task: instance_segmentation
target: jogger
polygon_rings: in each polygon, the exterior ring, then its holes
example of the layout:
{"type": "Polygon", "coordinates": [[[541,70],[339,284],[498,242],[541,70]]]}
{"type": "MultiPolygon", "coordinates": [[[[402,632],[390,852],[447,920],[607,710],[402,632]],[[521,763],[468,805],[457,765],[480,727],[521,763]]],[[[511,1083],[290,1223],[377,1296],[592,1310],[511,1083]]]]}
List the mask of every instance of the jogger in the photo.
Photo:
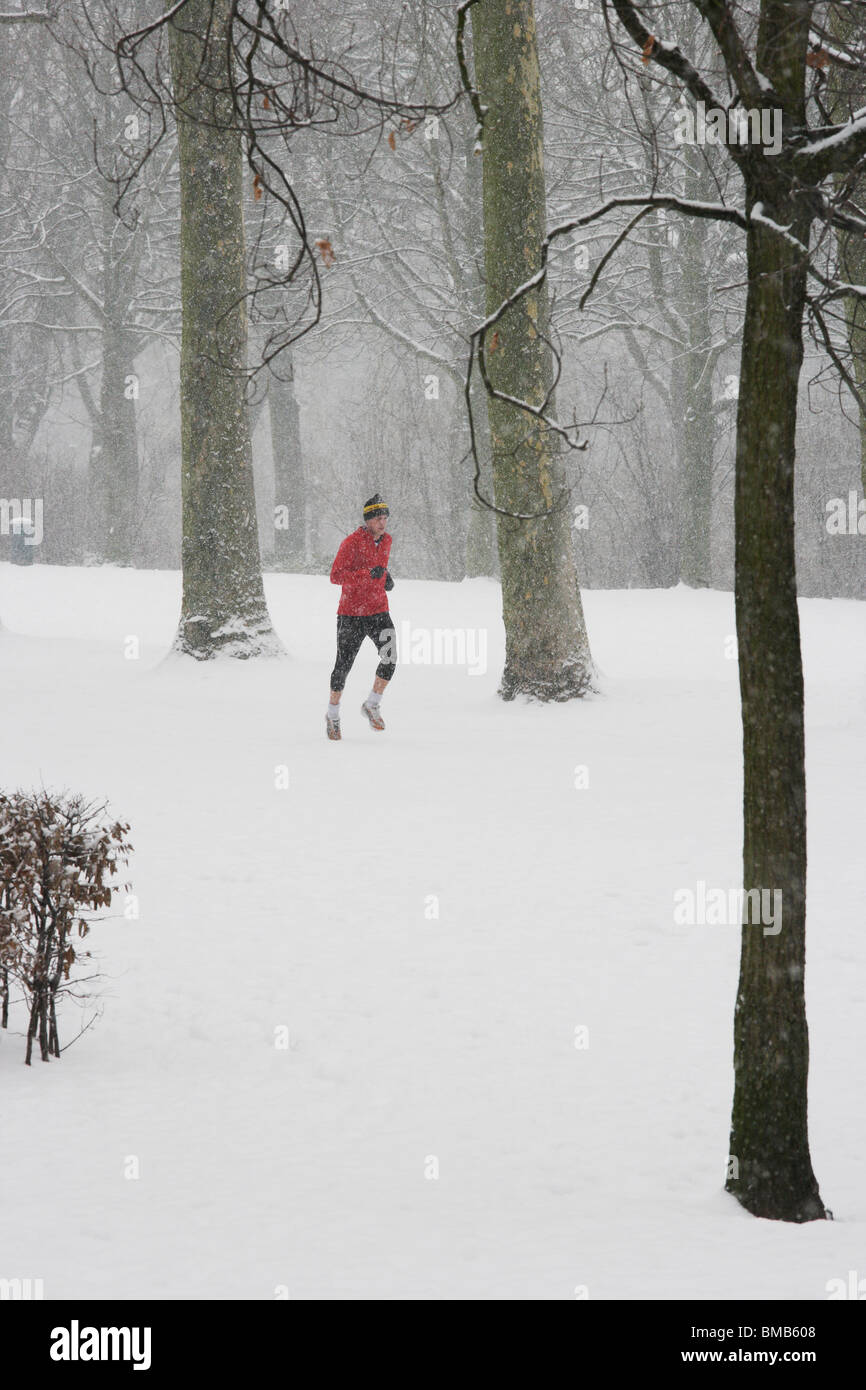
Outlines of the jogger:
{"type": "Polygon", "coordinates": [[[388,609],[387,593],[395,586],[387,567],[392,539],[385,529],[389,508],[378,493],[363,506],[364,524],[342,542],[331,570],[330,581],[342,586],[337,622],[337,656],[330,684],[330,695],[326,719],[326,735],[331,740],[340,740],[340,699],[346,680],[366,636],[378,647],[379,663],[371,692],[360,709],[375,731],[385,731],[380,709],[381,697],[396,668],[396,633],[388,609]]]}

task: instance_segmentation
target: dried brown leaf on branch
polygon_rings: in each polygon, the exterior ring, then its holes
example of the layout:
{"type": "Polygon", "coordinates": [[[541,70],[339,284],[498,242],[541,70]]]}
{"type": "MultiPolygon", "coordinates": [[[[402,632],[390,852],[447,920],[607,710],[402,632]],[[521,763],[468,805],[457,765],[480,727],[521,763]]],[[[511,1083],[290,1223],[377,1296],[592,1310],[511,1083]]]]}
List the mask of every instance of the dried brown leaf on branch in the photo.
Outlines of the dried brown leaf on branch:
{"type": "Polygon", "coordinates": [[[44,791],[0,793],[0,979],[2,1003],[0,1022],[7,1027],[10,981],[19,987],[29,1013],[25,1063],[30,1064],[34,1043],[38,1043],[43,1062],[60,1055],[56,1002],[65,992],[76,994],[83,982],[72,974],[75,963],[91,953],[76,951],[70,938],[76,927],[81,938],[90,930],[81,908],[92,913],[111,906],[113,894],[121,890],[108,882],[128,860],[132,848],[125,836],[130,826],[122,822],[104,823],[101,818],[105,807],[80,796],[44,791]]]}

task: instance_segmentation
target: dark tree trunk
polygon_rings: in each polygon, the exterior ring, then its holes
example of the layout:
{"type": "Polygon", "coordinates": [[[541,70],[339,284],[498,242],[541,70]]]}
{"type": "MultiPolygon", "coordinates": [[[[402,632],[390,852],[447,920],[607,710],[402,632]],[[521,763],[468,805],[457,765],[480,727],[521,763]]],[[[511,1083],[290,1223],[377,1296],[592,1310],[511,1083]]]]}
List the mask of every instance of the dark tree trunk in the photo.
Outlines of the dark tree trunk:
{"type": "MultiPolygon", "coordinates": [[[[748,280],[738,414],[735,498],[735,590],[744,753],[744,888],[782,891],[781,930],[767,933],[761,924],[744,925],[734,1031],[735,1079],[728,1188],[749,1211],[760,1217],[801,1222],[825,1217],[810,1158],[807,1123],[808,1037],[805,1008],[806,808],[803,683],[795,570],[794,481],[798,382],[803,354],[802,328],[807,284],[805,257],[773,229],[754,223],[747,234],[748,280]]],[[[804,64],[809,21],[801,14],[794,19],[777,0],[764,0],[756,66],[772,80],[791,113],[803,112],[804,64]]],[[[748,211],[760,198],[766,215],[808,247],[811,217],[805,202],[765,161],[760,177],[748,190],[748,211]]]]}

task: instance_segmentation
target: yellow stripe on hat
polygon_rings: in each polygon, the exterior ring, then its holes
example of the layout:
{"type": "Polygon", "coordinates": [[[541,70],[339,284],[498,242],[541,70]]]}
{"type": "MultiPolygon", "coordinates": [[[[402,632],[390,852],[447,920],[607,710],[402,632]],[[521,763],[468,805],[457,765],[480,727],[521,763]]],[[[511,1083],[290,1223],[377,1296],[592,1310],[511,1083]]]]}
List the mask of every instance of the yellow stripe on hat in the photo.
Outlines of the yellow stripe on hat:
{"type": "Polygon", "coordinates": [[[389,509],[386,502],[382,501],[364,507],[364,515],[370,512],[382,510],[388,511],[389,509]]]}

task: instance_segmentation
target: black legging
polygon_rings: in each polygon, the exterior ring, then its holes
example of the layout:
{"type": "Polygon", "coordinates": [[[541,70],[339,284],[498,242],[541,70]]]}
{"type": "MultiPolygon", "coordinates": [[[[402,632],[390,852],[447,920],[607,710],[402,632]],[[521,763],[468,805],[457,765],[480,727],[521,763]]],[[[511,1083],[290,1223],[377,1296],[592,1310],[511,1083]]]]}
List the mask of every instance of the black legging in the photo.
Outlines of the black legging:
{"type": "Polygon", "coordinates": [[[390,614],[384,612],[368,616],[337,615],[337,659],[331,676],[330,689],[341,692],[365,637],[369,637],[376,645],[380,659],[375,676],[390,682],[396,667],[396,634],[390,614]]]}

